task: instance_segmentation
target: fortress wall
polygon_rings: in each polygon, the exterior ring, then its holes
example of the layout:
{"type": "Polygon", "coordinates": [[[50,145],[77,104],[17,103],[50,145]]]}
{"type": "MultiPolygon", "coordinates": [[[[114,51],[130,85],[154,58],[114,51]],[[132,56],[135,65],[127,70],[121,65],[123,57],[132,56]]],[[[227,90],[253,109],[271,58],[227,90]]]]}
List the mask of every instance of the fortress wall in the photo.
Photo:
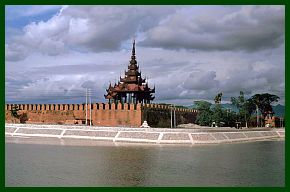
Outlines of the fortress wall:
{"type": "MultiPolygon", "coordinates": [[[[143,105],[142,106],[142,123],[145,119],[151,127],[171,127],[171,108],[169,105],[151,104],[145,104],[143,105]]],[[[193,123],[195,122],[195,119],[197,114],[197,110],[182,108],[172,108],[172,116],[174,116],[174,112],[175,110],[176,121],[176,125],[180,124],[193,123]]]]}
{"type": "MultiPolygon", "coordinates": [[[[79,104],[29,104],[13,105],[19,108],[18,115],[26,114],[27,116],[26,123],[33,123],[56,124],[85,124],[86,114],[86,109],[88,112],[88,119],[90,119],[90,109],[92,112],[91,116],[92,118],[92,125],[103,126],[121,126],[138,127],[142,124],[141,119],[141,104],[134,105],[134,104],[116,104],[102,103],[95,103],[91,105],[79,104]]],[[[5,117],[6,123],[19,123],[21,119],[11,116],[12,104],[6,104],[5,109],[5,117]]]]}
{"type": "MultiPolygon", "coordinates": [[[[116,104],[118,105],[113,104],[105,103],[107,104],[99,103],[98,102],[99,109],[97,110],[92,110],[93,122],[94,125],[103,126],[125,126],[138,127],[142,124],[141,121],[141,108],[133,105],[135,104],[116,104]]],[[[139,105],[141,104],[136,104],[139,105]]]]}
{"type": "MultiPolygon", "coordinates": [[[[90,109],[92,112],[91,117],[92,121],[92,125],[101,126],[116,126],[139,127],[145,119],[151,127],[170,127],[171,107],[167,105],[153,104],[129,104],[127,103],[123,104],[95,103],[90,105],[80,104],[21,104],[13,105],[18,107],[19,111],[18,112],[19,115],[26,114],[27,119],[22,119],[21,122],[32,123],[59,124],[85,124],[86,116],[86,111],[88,111],[87,116],[89,125],[90,113],[90,109]]],[[[192,109],[175,108],[176,120],[176,125],[186,123],[194,123],[197,111],[192,109]]],[[[5,119],[7,123],[11,123],[20,122],[20,118],[16,118],[11,115],[11,111],[13,106],[12,104],[6,104],[5,109],[6,112],[5,119]]]]}

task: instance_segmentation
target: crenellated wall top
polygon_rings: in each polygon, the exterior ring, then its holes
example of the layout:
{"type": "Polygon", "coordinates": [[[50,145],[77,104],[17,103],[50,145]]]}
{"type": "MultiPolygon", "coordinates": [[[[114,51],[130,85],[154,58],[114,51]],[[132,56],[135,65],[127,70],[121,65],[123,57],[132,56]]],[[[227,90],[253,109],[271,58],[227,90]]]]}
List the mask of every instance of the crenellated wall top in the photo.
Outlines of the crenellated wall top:
{"type": "MultiPolygon", "coordinates": [[[[141,111],[142,109],[149,108],[161,109],[166,110],[170,110],[171,106],[167,105],[157,104],[140,104],[142,103],[135,104],[131,103],[131,104],[127,103],[123,104],[119,103],[118,104],[102,103],[94,103],[92,104],[86,104],[74,104],[6,104],[5,106],[5,110],[12,110],[13,105],[18,107],[18,109],[23,110],[28,110],[45,111],[49,110],[56,111],[78,110],[84,110],[88,109],[97,110],[134,110],[141,111]]],[[[198,111],[194,109],[178,108],[171,108],[178,112],[186,112],[197,113],[198,111]]]]}

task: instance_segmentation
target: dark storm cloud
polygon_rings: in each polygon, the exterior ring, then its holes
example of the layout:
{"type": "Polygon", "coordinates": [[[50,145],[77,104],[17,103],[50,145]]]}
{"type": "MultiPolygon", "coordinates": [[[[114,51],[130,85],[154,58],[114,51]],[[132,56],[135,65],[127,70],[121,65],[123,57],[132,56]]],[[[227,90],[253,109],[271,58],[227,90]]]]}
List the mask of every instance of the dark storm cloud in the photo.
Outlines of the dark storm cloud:
{"type": "MultiPolygon", "coordinates": [[[[285,10],[283,6],[242,6],[239,11],[227,13],[221,16],[216,14],[215,12],[208,12],[206,17],[198,17],[194,14],[185,16],[183,12],[178,12],[173,15],[165,22],[149,30],[147,34],[148,38],[141,42],[141,45],[153,47],[161,47],[167,49],[191,49],[207,51],[218,50],[224,51],[228,50],[230,51],[234,50],[253,51],[278,47],[284,42],[285,10]]],[[[204,12],[207,9],[205,5],[204,12]]]]}
{"type": "Polygon", "coordinates": [[[191,90],[206,90],[211,89],[215,87],[219,86],[219,83],[216,79],[215,81],[216,76],[216,72],[212,71],[207,71],[209,72],[204,71],[202,72],[194,72],[190,73],[189,77],[184,81],[183,86],[185,88],[191,90]]]}

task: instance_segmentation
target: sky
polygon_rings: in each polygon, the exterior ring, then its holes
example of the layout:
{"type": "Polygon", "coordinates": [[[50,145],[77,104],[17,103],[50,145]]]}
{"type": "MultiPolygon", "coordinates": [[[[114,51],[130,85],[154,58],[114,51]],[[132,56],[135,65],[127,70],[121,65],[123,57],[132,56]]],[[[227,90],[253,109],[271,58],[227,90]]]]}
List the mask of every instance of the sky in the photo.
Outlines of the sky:
{"type": "Polygon", "coordinates": [[[223,92],[222,103],[230,102],[230,97],[237,97],[240,91],[244,92],[247,99],[257,93],[270,93],[280,96],[280,104],[285,104],[285,6],[155,6],[12,6],[5,6],[5,103],[85,103],[85,88],[91,88],[92,102],[106,102],[104,95],[110,82],[113,84],[118,81],[120,76],[124,77],[124,72],[127,68],[131,56],[132,38],[136,38],[136,57],[142,73],[142,77],[146,77],[150,87],[156,86],[155,103],[171,103],[181,105],[192,105],[195,100],[205,100],[213,102],[214,97],[219,93],[223,92]]]}

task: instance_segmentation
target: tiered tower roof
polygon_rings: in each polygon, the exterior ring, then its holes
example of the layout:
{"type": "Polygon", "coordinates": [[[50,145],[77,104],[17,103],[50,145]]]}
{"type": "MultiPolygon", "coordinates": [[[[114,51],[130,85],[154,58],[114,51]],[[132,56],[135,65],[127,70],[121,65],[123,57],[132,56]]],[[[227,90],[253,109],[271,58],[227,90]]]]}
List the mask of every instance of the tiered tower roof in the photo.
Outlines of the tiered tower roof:
{"type": "Polygon", "coordinates": [[[125,72],[125,76],[124,77],[120,77],[120,79],[116,85],[116,82],[113,87],[110,82],[110,84],[108,89],[106,89],[107,93],[107,94],[103,96],[110,101],[111,99],[115,102],[119,101],[124,102],[132,102],[136,103],[139,102],[150,103],[150,101],[154,99],[153,93],[155,93],[155,85],[153,89],[149,89],[148,83],[145,78],[143,79],[141,75],[141,72],[139,72],[139,67],[137,64],[135,49],[135,41],[134,39],[133,43],[131,59],[129,63],[128,68],[125,72]],[[129,97],[129,99],[126,98],[129,97]]]}

